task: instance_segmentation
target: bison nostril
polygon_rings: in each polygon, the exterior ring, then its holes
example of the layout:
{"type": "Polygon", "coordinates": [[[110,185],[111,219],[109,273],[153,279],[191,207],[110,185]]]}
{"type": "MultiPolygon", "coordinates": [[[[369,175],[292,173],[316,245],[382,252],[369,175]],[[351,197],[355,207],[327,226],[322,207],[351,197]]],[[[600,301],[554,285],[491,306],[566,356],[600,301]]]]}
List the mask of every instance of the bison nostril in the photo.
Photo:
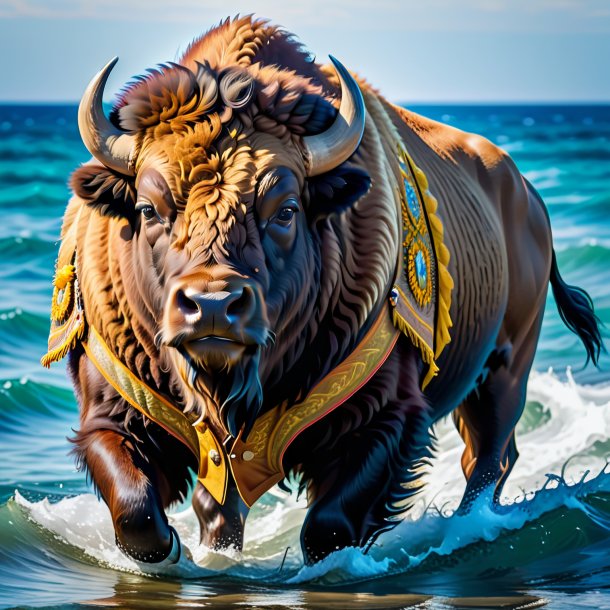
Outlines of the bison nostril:
{"type": "Polygon", "coordinates": [[[228,304],[226,310],[228,318],[245,317],[252,312],[255,304],[255,302],[253,291],[249,286],[243,286],[241,293],[228,304]]]}
{"type": "Polygon", "coordinates": [[[179,289],[176,293],[175,302],[177,307],[183,314],[187,315],[191,315],[199,312],[200,308],[197,302],[187,296],[183,290],[179,289]]]}

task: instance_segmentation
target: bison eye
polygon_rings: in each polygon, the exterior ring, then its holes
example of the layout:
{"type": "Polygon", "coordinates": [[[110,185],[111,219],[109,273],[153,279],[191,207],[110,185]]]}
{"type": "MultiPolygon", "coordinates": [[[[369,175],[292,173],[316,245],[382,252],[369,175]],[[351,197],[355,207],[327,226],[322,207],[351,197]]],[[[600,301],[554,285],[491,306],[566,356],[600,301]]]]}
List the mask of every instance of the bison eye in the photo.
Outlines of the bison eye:
{"type": "Polygon", "coordinates": [[[145,219],[149,220],[153,218],[157,217],[157,213],[153,205],[145,201],[142,201],[137,203],[135,207],[136,211],[142,214],[145,219]]]}
{"type": "Polygon", "coordinates": [[[271,221],[272,222],[279,225],[284,227],[288,227],[292,222],[294,216],[299,210],[298,204],[295,199],[288,199],[283,205],[271,221]]]}

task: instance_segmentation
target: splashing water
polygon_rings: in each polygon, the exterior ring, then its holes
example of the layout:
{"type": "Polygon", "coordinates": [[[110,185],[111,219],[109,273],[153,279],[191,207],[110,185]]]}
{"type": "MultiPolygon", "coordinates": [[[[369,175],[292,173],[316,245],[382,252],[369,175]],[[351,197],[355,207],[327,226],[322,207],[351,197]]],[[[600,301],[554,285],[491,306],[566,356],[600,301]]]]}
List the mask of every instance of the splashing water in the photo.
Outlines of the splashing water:
{"type": "MultiPolygon", "coordinates": [[[[509,588],[526,574],[526,582],[548,585],[566,577],[567,566],[573,578],[590,578],[586,569],[600,544],[607,544],[610,537],[610,479],[601,447],[610,427],[610,385],[578,386],[569,371],[564,382],[551,372],[531,375],[527,408],[518,430],[521,457],[513,471],[502,506],[493,509],[482,499],[466,515],[453,514],[465,485],[459,468],[460,440],[449,421],[437,425],[439,444],[425,493],[397,528],[380,536],[368,555],[355,548],[339,550],[313,566],[303,566],[299,545],[299,531],[306,510],[303,501],[275,489],[254,508],[248,520],[243,554],[233,550],[216,552],[198,545],[199,526],[192,508],[183,506],[171,514],[170,521],[193,556],[163,570],[163,578],[239,582],[251,585],[263,582],[279,589],[312,586],[343,587],[367,580],[370,590],[420,589],[423,582],[434,586],[436,594],[452,595],[464,593],[466,581],[476,583],[485,578],[496,589],[509,588]],[[582,470],[584,464],[597,464],[597,471],[582,470]]],[[[52,502],[47,499],[31,502],[18,492],[4,509],[14,518],[13,525],[34,534],[52,554],[127,573],[153,575],[154,571],[128,558],[116,547],[109,510],[94,494],[82,494],[52,502]]],[[[610,578],[610,558],[596,566],[610,578]]]]}

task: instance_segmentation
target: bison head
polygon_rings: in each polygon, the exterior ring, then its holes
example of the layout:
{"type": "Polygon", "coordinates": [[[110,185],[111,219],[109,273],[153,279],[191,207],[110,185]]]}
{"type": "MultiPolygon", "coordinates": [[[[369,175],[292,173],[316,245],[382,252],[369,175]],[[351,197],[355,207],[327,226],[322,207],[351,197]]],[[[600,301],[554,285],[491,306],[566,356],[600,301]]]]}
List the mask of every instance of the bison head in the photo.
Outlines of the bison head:
{"type": "Polygon", "coordinates": [[[338,257],[336,250],[324,253],[319,224],[350,205],[370,188],[370,178],[363,169],[345,163],[357,149],[364,130],[364,104],[358,85],[343,66],[333,59],[342,96],[338,113],[332,103],[332,86],[285,70],[258,65],[214,68],[209,64],[166,65],[137,81],[126,92],[108,120],[102,109],[102,91],[116,58],[92,80],[79,106],[79,123],[82,139],[96,160],[78,169],[71,183],[76,193],[101,214],[127,219],[125,235],[138,286],[125,287],[133,309],[152,319],[160,357],[180,381],[185,407],[217,421],[232,435],[247,435],[263,404],[263,386],[270,402],[295,399],[302,390],[304,377],[325,372],[319,361],[307,374],[298,363],[311,362],[312,338],[330,309],[331,294],[321,294],[320,277],[323,256],[338,257]]]}

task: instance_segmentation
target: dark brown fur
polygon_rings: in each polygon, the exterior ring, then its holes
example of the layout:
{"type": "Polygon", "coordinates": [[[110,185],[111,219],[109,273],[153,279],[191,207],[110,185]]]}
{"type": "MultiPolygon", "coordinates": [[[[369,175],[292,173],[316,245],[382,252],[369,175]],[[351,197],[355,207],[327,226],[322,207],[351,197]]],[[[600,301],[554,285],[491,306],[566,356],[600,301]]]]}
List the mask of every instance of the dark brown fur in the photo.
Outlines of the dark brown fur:
{"type": "MultiPolygon", "coordinates": [[[[362,143],[349,162],[314,180],[306,177],[300,136],[322,132],[334,118],[338,92],[335,78],[311,60],[291,36],[264,22],[246,18],[225,22],[191,45],[178,65],[164,66],[125,89],[112,113],[112,121],[139,137],[135,178],[121,176],[95,162],[78,169],[71,182],[75,194],[66,213],[66,231],[80,209],[77,234],[78,269],[87,319],[129,369],[180,407],[204,417],[221,438],[249,428],[256,415],[280,403],[293,404],[349,354],[386,303],[399,247],[396,210],[392,196],[396,143],[388,134],[396,129],[438,199],[455,286],[451,303],[452,341],[439,359],[440,373],[423,395],[420,389],[423,367],[418,351],[403,336],[385,364],[358,394],[301,436],[286,454],[285,469],[299,475],[310,504],[301,539],[308,562],[351,544],[366,546],[403,511],[421,484],[422,470],[430,456],[430,424],[458,407],[456,419],[468,443],[465,471],[469,481],[464,507],[485,488],[497,495],[517,456],[513,430],[523,407],[525,387],[538,336],[549,276],[563,296],[567,320],[574,318],[574,289],[560,284],[551,268],[551,234],[544,207],[505,154],[487,141],[393,107],[362,83],[370,113],[362,143]],[[245,338],[241,353],[196,354],[187,339],[205,331],[184,326],[185,293],[195,286],[200,299],[218,290],[230,295],[245,338]],[[288,230],[269,227],[275,217],[274,188],[298,201],[299,211],[288,230]],[[143,196],[154,205],[156,219],[145,220],[133,206],[143,196]]],[[[71,353],[70,367],[81,406],[81,427],[75,438],[76,451],[111,510],[120,547],[139,560],[158,561],[169,553],[170,535],[164,510],[187,491],[195,458],[178,442],[126,404],[77,348],[71,353]]],[[[232,486],[222,507],[199,485],[193,499],[206,545],[240,544],[247,510],[232,486]]],[[[600,342],[596,323],[587,346],[594,358],[600,342]]],[[[583,306],[581,319],[593,320],[591,310],[583,306]]]]}

